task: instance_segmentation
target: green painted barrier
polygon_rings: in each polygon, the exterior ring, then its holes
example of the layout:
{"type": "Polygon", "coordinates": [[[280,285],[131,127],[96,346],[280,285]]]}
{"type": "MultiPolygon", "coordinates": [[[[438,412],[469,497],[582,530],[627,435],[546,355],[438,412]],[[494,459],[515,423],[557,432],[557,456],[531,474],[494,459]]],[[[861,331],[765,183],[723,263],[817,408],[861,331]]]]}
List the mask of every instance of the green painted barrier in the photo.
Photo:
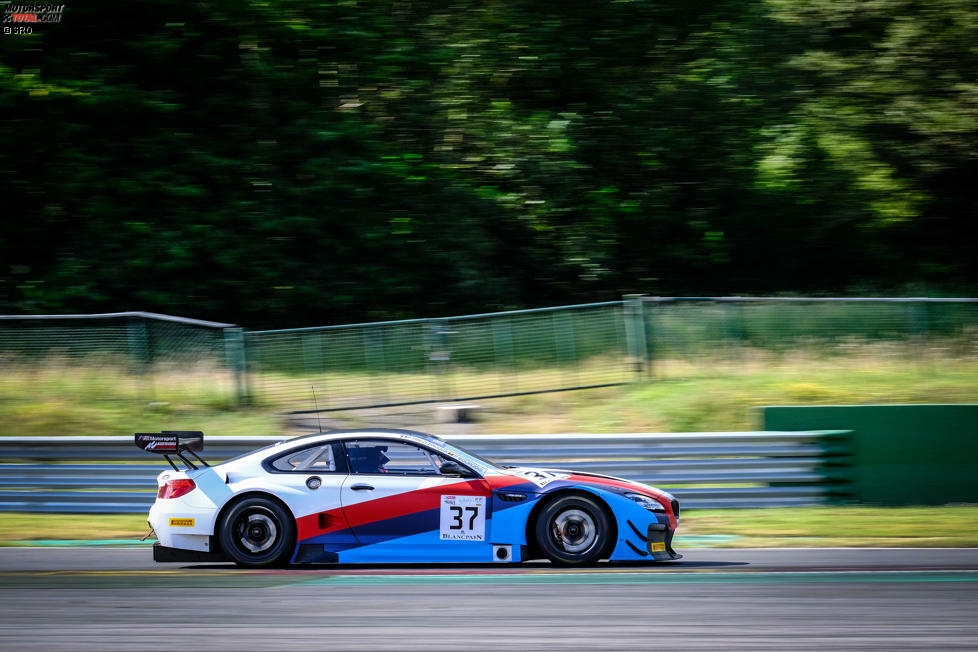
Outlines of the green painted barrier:
{"type": "Polygon", "coordinates": [[[812,430],[852,430],[852,490],[856,501],[883,505],[942,504],[957,502],[978,502],[978,404],[961,405],[878,405],[856,406],[775,406],[762,408],[764,429],[779,431],[812,430]]]}

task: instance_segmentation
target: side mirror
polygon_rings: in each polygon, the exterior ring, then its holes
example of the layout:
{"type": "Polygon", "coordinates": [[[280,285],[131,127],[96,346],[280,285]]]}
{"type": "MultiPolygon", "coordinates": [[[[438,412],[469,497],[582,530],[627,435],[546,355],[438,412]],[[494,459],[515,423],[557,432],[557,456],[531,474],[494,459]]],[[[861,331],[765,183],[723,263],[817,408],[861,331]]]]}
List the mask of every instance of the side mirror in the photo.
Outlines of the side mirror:
{"type": "Polygon", "coordinates": [[[466,478],[475,477],[475,474],[470,470],[453,461],[446,461],[441,464],[440,471],[441,475],[460,476],[466,478]]]}

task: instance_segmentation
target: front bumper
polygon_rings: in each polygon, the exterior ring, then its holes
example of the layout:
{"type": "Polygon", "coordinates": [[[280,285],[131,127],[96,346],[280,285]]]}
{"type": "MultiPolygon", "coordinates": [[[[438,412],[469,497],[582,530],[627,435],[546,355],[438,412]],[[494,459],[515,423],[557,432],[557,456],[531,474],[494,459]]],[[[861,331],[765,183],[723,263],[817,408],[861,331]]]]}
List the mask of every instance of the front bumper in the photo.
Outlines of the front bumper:
{"type": "Polygon", "coordinates": [[[672,546],[672,542],[674,530],[669,528],[665,523],[653,523],[648,526],[646,539],[647,551],[650,556],[657,561],[677,560],[682,558],[681,554],[676,553],[672,546]]]}

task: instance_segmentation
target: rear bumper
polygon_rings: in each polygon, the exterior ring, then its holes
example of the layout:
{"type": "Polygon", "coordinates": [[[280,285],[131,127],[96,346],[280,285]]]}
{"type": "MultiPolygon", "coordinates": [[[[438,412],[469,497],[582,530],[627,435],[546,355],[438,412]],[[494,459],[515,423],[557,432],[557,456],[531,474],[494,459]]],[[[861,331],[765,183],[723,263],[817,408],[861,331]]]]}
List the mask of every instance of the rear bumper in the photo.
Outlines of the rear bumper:
{"type": "Polygon", "coordinates": [[[153,547],[153,557],[154,561],[163,563],[174,562],[222,562],[233,561],[221,552],[208,552],[168,547],[156,542],[153,547]]]}

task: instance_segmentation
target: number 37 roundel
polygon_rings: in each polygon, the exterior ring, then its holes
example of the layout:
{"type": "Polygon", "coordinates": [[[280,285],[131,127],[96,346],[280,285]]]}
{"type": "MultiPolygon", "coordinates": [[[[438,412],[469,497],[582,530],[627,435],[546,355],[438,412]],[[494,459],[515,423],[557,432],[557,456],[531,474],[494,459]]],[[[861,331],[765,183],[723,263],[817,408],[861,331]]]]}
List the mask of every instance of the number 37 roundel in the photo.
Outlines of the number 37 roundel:
{"type": "Polygon", "coordinates": [[[486,496],[460,495],[442,495],[440,511],[440,540],[485,541],[485,518],[486,496]]]}

